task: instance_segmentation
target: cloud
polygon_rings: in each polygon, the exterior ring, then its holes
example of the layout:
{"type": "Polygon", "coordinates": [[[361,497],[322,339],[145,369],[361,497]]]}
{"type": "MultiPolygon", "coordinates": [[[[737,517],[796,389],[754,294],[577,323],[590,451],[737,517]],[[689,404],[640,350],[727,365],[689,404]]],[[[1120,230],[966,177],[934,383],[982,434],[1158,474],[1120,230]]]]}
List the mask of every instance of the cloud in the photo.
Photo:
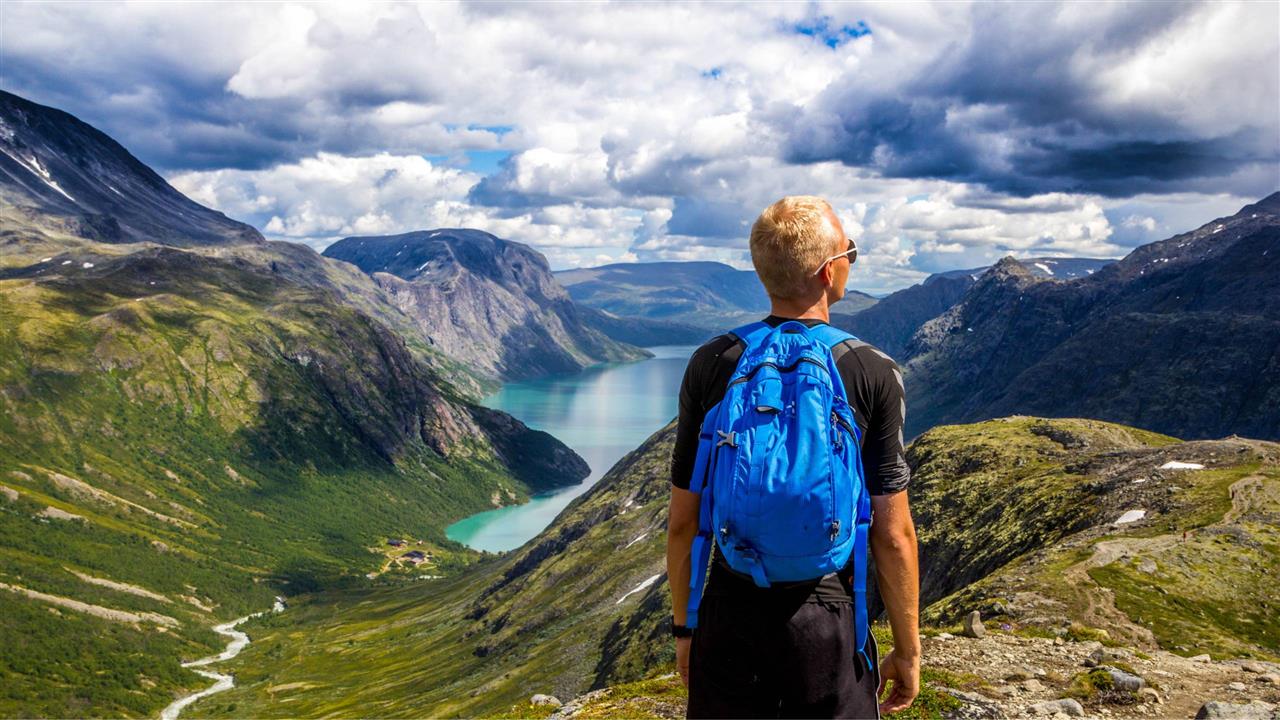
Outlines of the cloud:
{"type": "Polygon", "coordinates": [[[66,109],[107,132],[198,199],[255,224],[270,235],[320,246],[342,235],[468,224],[535,245],[564,266],[618,259],[715,259],[747,267],[746,228],[762,208],[785,193],[827,196],[864,249],[851,280],[872,291],[893,289],[940,269],[987,262],[1004,253],[1119,255],[1135,245],[1190,228],[1233,203],[1236,208],[1280,187],[1280,8],[1273,4],[640,4],[167,4],[6,4],[0,47],[5,89],[66,109]]]}
{"type": "Polygon", "coordinates": [[[922,50],[927,61],[903,61],[891,47],[857,72],[847,74],[810,105],[781,117],[787,128],[786,158],[800,163],[833,160],[874,170],[887,177],[936,178],[982,185],[997,192],[1025,196],[1058,191],[1126,197],[1145,192],[1222,191],[1261,196],[1275,189],[1280,152],[1280,35],[1280,5],[1248,3],[1064,5],[1036,4],[1016,5],[978,4],[955,30],[955,40],[922,50]],[[884,82],[896,69],[900,82],[884,82]]]}

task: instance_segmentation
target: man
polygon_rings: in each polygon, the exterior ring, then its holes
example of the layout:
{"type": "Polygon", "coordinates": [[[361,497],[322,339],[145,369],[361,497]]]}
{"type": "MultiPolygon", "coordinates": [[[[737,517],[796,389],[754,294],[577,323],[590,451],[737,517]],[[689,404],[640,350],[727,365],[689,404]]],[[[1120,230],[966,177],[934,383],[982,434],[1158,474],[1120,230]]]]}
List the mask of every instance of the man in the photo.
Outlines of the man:
{"type": "MultiPolygon", "coordinates": [[[[880,661],[873,640],[869,642],[870,667],[855,653],[850,573],[844,572],[805,582],[775,584],[764,589],[727,566],[716,549],[699,614],[700,622],[690,638],[684,628],[690,586],[692,538],[698,533],[700,488],[689,488],[701,425],[707,411],[722,399],[743,347],[729,335],[720,335],[698,348],[688,364],[680,393],[677,435],[673,457],[667,555],[678,671],[689,690],[688,717],[873,717],[909,707],[919,690],[918,571],[915,533],[905,490],[910,479],[901,436],[905,405],[901,374],[893,359],[866,343],[846,340],[848,351],[838,355],[837,368],[863,436],[862,459],[873,510],[869,546],[876,565],[878,585],[893,631],[894,649],[880,661]],[[892,691],[882,704],[877,698],[891,682],[892,691]]],[[[770,327],[792,318],[811,326],[828,322],[830,305],[842,297],[856,250],[828,202],[813,196],[785,197],[764,210],[751,229],[750,244],[753,265],[771,300],[770,327]]]]}

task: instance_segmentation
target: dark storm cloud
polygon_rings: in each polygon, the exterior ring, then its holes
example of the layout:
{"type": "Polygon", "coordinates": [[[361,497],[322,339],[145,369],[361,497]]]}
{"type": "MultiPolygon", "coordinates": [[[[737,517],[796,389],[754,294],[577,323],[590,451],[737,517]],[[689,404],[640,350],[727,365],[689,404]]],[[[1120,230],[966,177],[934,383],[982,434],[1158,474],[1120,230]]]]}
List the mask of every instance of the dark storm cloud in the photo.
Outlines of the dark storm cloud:
{"type": "MultiPolygon", "coordinates": [[[[1211,128],[1184,119],[1196,99],[1169,93],[1169,105],[1108,100],[1095,74],[1129,61],[1148,43],[1190,21],[1199,6],[1146,3],[1110,7],[1113,16],[1094,22],[1069,6],[983,4],[975,7],[971,35],[958,41],[913,76],[896,83],[873,84],[864,74],[851,74],[831,87],[815,105],[786,118],[784,158],[801,163],[837,160],[847,165],[870,168],[887,177],[940,179],[980,184],[993,191],[1023,197],[1046,192],[1086,192],[1116,197],[1190,190],[1218,191],[1229,189],[1246,194],[1268,193],[1263,168],[1280,163],[1280,94],[1273,50],[1269,67],[1240,68],[1266,79],[1271,100],[1267,110],[1250,117],[1231,118],[1232,127],[1211,128]],[[1235,174],[1240,178],[1225,188],[1222,180],[1235,174]]],[[[1275,25],[1275,8],[1263,12],[1275,25]]],[[[1233,83],[1241,78],[1223,77],[1220,82],[1233,83]]]]}
{"type": "Polygon", "coordinates": [[[148,164],[165,171],[183,169],[239,168],[256,169],[299,156],[299,130],[292,122],[297,116],[287,108],[267,107],[226,92],[220,80],[189,75],[164,67],[150,67],[142,78],[123,72],[105,72],[110,65],[104,62],[102,74],[76,75],[57,72],[56,61],[17,55],[5,55],[5,89],[42,104],[59,108],[106,132],[148,164]]]}

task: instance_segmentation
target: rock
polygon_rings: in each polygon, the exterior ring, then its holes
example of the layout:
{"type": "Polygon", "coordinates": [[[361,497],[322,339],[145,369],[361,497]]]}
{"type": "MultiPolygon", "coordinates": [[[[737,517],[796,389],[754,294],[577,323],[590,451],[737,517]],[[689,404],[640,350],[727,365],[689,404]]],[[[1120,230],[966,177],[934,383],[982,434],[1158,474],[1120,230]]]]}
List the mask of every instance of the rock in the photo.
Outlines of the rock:
{"type": "Polygon", "coordinates": [[[1246,684],[1239,682],[1230,682],[1227,687],[1233,691],[1242,692],[1246,690],[1246,684]]]}
{"type": "Polygon", "coordinates": [[[982,622],[980,612],[975,610],[969,613],[964,620],[962,634],[967,637],[974,638],[981,638],[985,636],[986,630],[982,622]]]}
{"type": "Polygon", "coordinates": [[[1143,559],[1138,566],[1139,571],[1145,574],[1152,574],[1156,573],[1158,568],[1156,562],[1148,558],[1149,559],[1143,559]]]}
{"type": "Polygon", "coordinates": [[[1258,680],[1260,682],[1271,684],[1280,685],[1280,674],[1272,673],[1259,675],[1258,680]]]}
{"type": "Polygon", "coordinates": [[[1108,666],[1100,666],[1099,669],[1105,670],[1111,677],[1115,690],[1131,692],[1136,692],[1146,686],[1146,682],[1140,677],[1116,668],[1108,666]]]}
{"type": "Polygon", "coordinates": [[[1267,671],[1267,667],[1261,663],[1256,661],[1246,660],[1240,663],[1240,667],[1246,672],[1260,674],[1265,674],[1267,671]]]}
{"type": "Polygon", "coordinates": [[[1202,663],[1208,663],[1212,662],[1212,657],[1208,654],[1201,654],[1199,655],[1193,656],[1187,659],[1193,662],[1202,663]]]}
{"type": "Polygon", "coordinates": [[[954,639],[955,636],[950,633],[944,632],[937,635],[936,638],[943,641],[954,639]]]}
{"type": "Polygon", "coordinates": [[[1045,690],[1045,686],[1038,680],[1033,678],[1023,681],[1021,684],[1022,689],[1027,692],[1039,692],[1045,690]]]}
{"type": "Polygon", "coordinates": [[[1099,646],[1088,655],[1083,664],[1088,667],[1093,667],[1119,660],[1123,660],[1127,658],[1126,654],[1115,649],[1099,646]]]}
{"type": "Polygon", "coordinates": [[[948,717],[958,720],[997,720],[1007,717],[998,704],[980,695],[951,688],[939,687],[939,691],[946,693],[959,700],[962,704],[960,708],[949,713],[948,717]]]}
{"type": "Polygon", "coordinates": [[[1014,682],[1028,680],[1036,677],[1035,671],[1029,667],[1017,667],[1005,675],[1005,679],[1014,682]]]}
{"type": "Polygon", "coordinates": [[[1140,701],[1144,702],[1148,702],[1156,704],[1163,704],[1163,700],[1157,691],[1149,687],[1142,687],[1137,692],[1137,696],[1140,701]]]}
{"type": "Polygon", "coordinates": [[[1043,702],[1031,706],[1027,710],[1030,714],[1040,716],[1052,716],[1061,713],[1071,717],[1085,717],[1084,709],[1079,702],[1073,699],[1062,699],[1043,702]]]}
{"type": "Polygon", "coordinates": [[[991,607],[991,612],[993,616],[1004,615],[1010,614],[1007,608],[1001,601],[995,601],[991,607]]]}
{"type": "Polygon", "coordinates": [[[564,704],[559,699],[553,696],[544,694],[535,694],[530,699],[530,704],[536,706],[548,706],[558,708],[564,704]]]}
{"type": "Polygon", "coordinates": [[[1236,704],[1219,701],[1208,701],[1202,706],[1196,716],[1196,720],[1203,720],[1213,718],[1227,720],[1272,720],[1275,705],[1261,701],[1255,700],[1247,704],[1236,704]]]}

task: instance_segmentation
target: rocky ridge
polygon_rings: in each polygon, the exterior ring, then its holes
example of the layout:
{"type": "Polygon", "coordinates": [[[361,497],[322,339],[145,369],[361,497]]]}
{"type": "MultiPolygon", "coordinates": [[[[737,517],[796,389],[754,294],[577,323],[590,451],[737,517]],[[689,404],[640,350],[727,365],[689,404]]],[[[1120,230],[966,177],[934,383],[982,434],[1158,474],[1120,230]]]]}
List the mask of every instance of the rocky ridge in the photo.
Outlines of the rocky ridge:
{"type": "Polygon", "coordinates": [[[373,277],[394,305],[414,321],[431,344],[447,356],[494,380],[525,379],[555,373],[573,372],[596,362],[632,360],[647,356],[647,351],[614,340],[594,328],[553,276],[545,258],[530,247],[472,229],[441,229],[391,236],[346,238],[325,249],[324,256],[352,263],[373,277]]]}
{"type": "Polygon", "coordinates": [[[1189,438],[1236,434],[1264,438],[1280,438],[1280,364],[1276,355],[1280,341],[1280,199],[1279,192],[1228,217],[1215,220],[1194,231],[1135,249],[1129,256],[1086,277],[1056,282],[1035,276],[1009,257],[985,272],[954,307],[924,324],[907,346],[904,371],[913,396],[906,434],[913,435],[940,423],[967,422],[1018,413],[1102,418],[1189,438]]]}
{"type": "Polygon", "coordinates": [[[69,238],[85,238],[104,243],[125,243],[142,241],[181,246],[263,242],[262,236],[253,228],[188,199],[107,135],[66,113],[0,90],[0,248],[10,244],[21,234],[36,234],[69,238]]]}

